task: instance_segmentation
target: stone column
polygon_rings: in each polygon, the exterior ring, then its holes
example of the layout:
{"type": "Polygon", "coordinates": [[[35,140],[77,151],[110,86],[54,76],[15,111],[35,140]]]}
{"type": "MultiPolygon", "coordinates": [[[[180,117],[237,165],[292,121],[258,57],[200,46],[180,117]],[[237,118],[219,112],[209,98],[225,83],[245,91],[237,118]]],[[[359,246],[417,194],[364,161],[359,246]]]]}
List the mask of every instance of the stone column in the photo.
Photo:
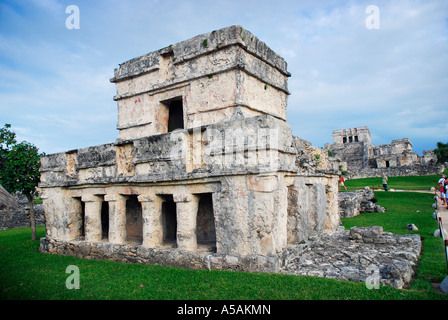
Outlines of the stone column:
{"type": "Polygon", "coordinates": [[[162,199],[154,195],[139,195],[137,200],[141,203],[142,207],[143,233],[143,239],[142,246],[147,247],[153,248],[158,247],[161,245],[163,237],[162,216],[162,199]]]}
{"type": "Polygon", "coordinates": [[[182,194],[174,194],[173,199],[176,203],[177,229],[177,245],[179,250],[193,251],[193,252],[197,250],[197,237],[196,233],[197,217],[198,207],[199,201],[199,197],[189,194],[186,195],[182,194]]]}
{"type": "Polygon", "coordinates": [[[104,196],[104,200],[108,202],[109,206],[109,242],[117,244],[124,244],[126,237],[126,203],[127,197],[122,195],[116,194],[108,194],[104,196]]]}
{"type": "Polygon", "coordinates": [[[93,195],[83,195],[82,200],[85,204],[85,241],[92,242],[96,242],[102,239],[101,211],[103,199],[102,197],[93,195]]]}
{"type": "MultiPolygon", "coordinates": [[[[70,196],[62,201],[63,206],[61,207],[53,203],[53,214],[51,214],[54,223],[59,220],[60,222],[60,218],[58,218],[58,213],[62,213],[67,214],[68,222],[68,227],[64,233],[66,233],[64,237],[59,239],[73,240],[77,239],[82,236],[84,232],[83,228],[84,224],[82,212],[82,203],[79,197],[75,198],[70,196]]],[[[51,237],[55,237],[57,235],[61,236],[61,232],[57,232],[57,226],[56,229],[56,233],[51,237]]],[[[46,219],[47,217],[47,211],[46,213],[46,219]]],[[[58,224],[56,222],[56,227],[58,224]]]]}

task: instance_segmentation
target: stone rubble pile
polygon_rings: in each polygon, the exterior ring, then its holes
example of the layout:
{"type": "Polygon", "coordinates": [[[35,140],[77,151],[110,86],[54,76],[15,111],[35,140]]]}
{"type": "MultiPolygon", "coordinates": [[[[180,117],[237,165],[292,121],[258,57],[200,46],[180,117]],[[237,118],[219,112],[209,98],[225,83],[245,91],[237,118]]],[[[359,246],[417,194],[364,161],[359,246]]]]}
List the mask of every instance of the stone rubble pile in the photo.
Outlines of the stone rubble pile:
{"type": "Polygon", "coordinates": [[[354,217],[362,213],[367,213],[378,212],[383,213],[387,210],[374,202],[376,202],[374,195],[374,191],[368,187],[363,190],[359,190],[351,192],[340,192],[338,195],[339,213],[341,218],[345,218],[354,217]]]}
{"type": "Polygon", "coordinates": [[[380,284],[387,285],[401,289],[411,280],[417,266],[418,258],[422,247],[422,243],[419,235],[397,235],[383,231],[382,227],[375,226],[373,227],[354,227],[346,231],[342,226],[333,234],[323,234],[308,242],[287,250],[283,257],[281,273],[324,277],[342,280],[364,282],[373,276],[376,269],[380,284]]]}

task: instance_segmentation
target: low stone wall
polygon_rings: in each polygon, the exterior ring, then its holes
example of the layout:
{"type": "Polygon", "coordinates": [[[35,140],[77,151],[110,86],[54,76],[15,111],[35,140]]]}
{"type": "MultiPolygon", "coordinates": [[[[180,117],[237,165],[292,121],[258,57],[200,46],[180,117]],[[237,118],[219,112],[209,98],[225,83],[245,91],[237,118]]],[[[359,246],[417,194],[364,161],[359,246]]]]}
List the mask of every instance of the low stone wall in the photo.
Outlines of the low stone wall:
{"type": "Polygon", "coordinates": [[[245,257],[237,256],[213,254],[205,252],[192,252],[176,249],[158,249],[148,248],[141,246],[135,246],[106,243],[78,241],[65,241],[46,238],[41,238],[40,243],[40,252],[65,255],[88,259],[105,260],[109,260],[128,263],[136,263],[193,269],[207,269],[245,271],[256,272],[277,272],[280,268],[280,259],[275,256],[250,255],[245,257]]]}
{"type": "MultiPolygon", "coordinates": [[[[20,209],[0,210],[0,230],[4,230],[13,228],[30,227],[29,208],[27,209],[20,209]]],[[[42,205],[35,205],[34,209],[36,220],[36,225],[38,226],[45,225],[44,209],[42,205]]]]}
{"type": "Polygon", "coordinates": [[[359,170],[354,170],[349,172],[350,179],[356,179],[374,177],[382,177],[383,174],[385,174],[389,177],[408,176],[414,176],[435,175],[440,174],[444,169],[444,165],[425,165],[416,164],[404,166],[391,168],[366,168],[359,170]]]}
{"type": "MultiPolygon", "coordinates": [[[[28,202],[27,198],[20,193],[17,193],[11,196],[13,200],[12,205],[3,207],[3,209],[0,209],[0,230],[15,228],[26,227],[30,227],[29,208],[28,202]]],[[[36,223],[36,226],[45,225],[45,217],[43,205],[33,205],[36,223]]]]}
{"type": "Polygon", "coordinates": [[[5,189],[0,185],[0,210],[2,210],[9,209],[9,208],[17,206],[18,204],[15,198],[10,194],[9,194],[7,190],[5,189]]]}
{"type": "Polygon", "coordinates": [[[349,230],[341,228],[332,235],[323,235],[308,243],[286,250],[282,259],[283,265],[281,272],[287,274],[292,274],[325,277],[340,280],[346,280],[362,282],[377,277],[377,283],[391,286],[402,289],[411,280],[415,272],[422,247],[422,243],[419,235],[397,235],[383,231],[382,227],[376,226],[372,227],[354,227],[349,230]]]}

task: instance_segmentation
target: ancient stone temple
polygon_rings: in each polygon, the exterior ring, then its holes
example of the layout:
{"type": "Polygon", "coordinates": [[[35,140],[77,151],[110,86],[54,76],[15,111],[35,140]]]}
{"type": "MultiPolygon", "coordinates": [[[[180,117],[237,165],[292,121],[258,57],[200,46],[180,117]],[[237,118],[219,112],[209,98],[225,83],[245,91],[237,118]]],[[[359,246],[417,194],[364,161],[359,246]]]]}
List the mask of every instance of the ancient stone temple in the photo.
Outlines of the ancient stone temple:
{"type": "Polygon", "coordinates": [[[389,176],[423,175],[438,174],[443,171],[443,165],[436,165],[437,158],[433,150],[424,150],[422,157],[412,150],[413,147],[411,141],[407,138],[392,140],[390,144],[374,146],[371,142],[371,135],[369,127],[361,127],[335,130],[332,132],[333,136],[333,144],[326,144],[325,148],[329,150],[332,154],[342,160],[342,164],[349,173],[351,178],[359,178],[380,176],[384,173],[389,176]]]}
{"type": "Polygon", "coordinates": [[[114,98],[118,105],[118,139],[112,143],[48,155],[42,159],[40,187],[46,214],[46,237],[41,240],[41,251],[90,258],[197,268],[245,270],[250,271],[277,271],[281,265],[281,254],[287,247],[304,241],[317,233],[333,231],[339,224],[337,197],[337,170],[331,169],[325,152],[294,136],[286,120],[288,92],[287,80],[290,75],[285,61],[264,43],[239,26],[231,26],[184,41],[130,60],[121,64],[110,81],[116,85],[117,94],[114,98]]]}

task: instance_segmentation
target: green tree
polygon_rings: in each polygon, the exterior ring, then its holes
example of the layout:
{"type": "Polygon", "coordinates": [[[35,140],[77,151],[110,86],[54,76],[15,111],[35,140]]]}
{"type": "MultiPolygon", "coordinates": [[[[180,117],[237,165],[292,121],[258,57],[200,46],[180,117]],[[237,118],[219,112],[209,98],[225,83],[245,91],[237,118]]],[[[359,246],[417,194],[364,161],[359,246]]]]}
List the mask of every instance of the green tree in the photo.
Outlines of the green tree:
{"type": "Polygon", "coordinates": [[[437,147],[434,151],[438,159],[438,163],[443,163],[448,162],[448,143],[437,142],[437,147]]]}
{"type": "Polygon", "coordinates": [[[6,156],[9,152],[11,150],[12,146],[16,144],[16,134],[10,130],[11,126],[11,125],[6,123],[4,127],[0,129],[0,169],[2,168],[3,164],[6,160],[6,156]]]}
{"type": "Polygon", "coordinates": [[[36,188],[40,180],[40,158],[44,153],[40,154],[37,147],[30,143],[25,141],[17,143],[15,134],[11,129],[11,124],[6,124],[0,131],[0,183],[8,192],[12,193],[19,191],[27,197],[30,209],[30,221],[32,232],[32,240],[36,240],[36,229],[34,213],[34,198],[36,194],[36,188]]]}

